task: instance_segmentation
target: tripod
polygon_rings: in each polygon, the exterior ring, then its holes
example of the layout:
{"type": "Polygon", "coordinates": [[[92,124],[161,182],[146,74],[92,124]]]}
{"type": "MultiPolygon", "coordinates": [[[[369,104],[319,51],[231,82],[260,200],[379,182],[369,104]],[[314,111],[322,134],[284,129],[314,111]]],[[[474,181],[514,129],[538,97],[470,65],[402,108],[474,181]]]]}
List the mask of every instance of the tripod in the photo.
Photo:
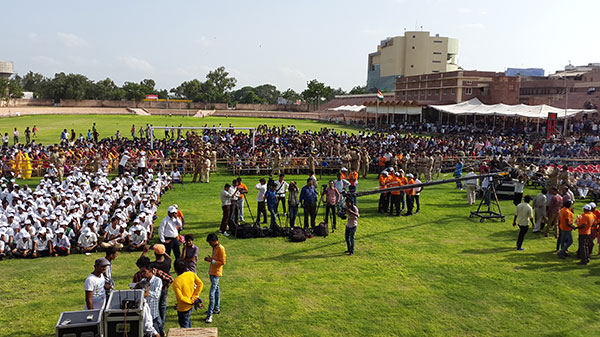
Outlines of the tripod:
{"type": "Polygon", "coordinates": [[[487,219],[498,218],[503,222],[505,222],[505,217],[502,213],[499,201],[497,196],[495,184],[491,178],[487,188],[484,190],[482,199],[477,210],[475,211],[471,211],[470,217],[476,216],[480,217],[480,222],[484,222],[486,218],[487,219]],[[493,208],[497,209],[496,212],[493,208]],[[487,205],[487,211],[485,209],[487,205]]]}
{"type": "Polygon", "coordinates": [[[252,219],[252,223],[254,223],[254,219],[253,214],[251,210],[251,208],[249,204],[248,199],[245,195],[244,198],[244,199],[248,210],[250,214],[252,219]]]}

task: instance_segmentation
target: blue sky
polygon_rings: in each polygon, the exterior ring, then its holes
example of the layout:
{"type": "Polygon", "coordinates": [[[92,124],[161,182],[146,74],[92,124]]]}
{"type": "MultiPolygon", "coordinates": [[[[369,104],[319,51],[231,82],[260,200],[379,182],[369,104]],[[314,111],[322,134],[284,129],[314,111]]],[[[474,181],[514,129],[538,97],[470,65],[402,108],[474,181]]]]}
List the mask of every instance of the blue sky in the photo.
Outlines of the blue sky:
{"type": "Polygon", "coordinates": [[[15,71],[23,75],[30,70],[52,77],[56,72],[81,73],[94,80],[110,77],[118,84],[150,78],[156,81],[157,87],[169,89],[193,78],[203,79],[208,71],[222,65],[239,80],[237,88],[247,85],[274,84],[281,90],[292,88],[299,91],[304,89],[307,81],[315,78],[333,87],[340,87],[346,90],[366,83],[367,54],[376,50],[379,41],[389,36],[403,35],[404,30],[421,30],[459,39],[458,63],[465,69],[503,71],[508,67],[543,67],[547,74],[563,68],[569,61],[577,65],[600,61],[600,45],[597,41],[599,1],[515,1],[383,0],[370,2],[349,0],[263,1],[127,1],[16,1],[0,0],[0,8],[9,8],[0,21],[0,59],[14,62],[15,71]]]}

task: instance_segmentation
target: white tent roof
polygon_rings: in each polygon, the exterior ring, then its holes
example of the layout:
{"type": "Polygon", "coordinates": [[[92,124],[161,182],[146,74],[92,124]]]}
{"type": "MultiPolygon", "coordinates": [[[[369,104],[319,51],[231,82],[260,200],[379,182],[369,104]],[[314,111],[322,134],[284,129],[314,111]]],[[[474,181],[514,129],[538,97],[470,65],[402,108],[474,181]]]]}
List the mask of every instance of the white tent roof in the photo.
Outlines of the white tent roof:
{"type": "Polygon", "coordinates": [[[359,112],[365,109],[367,107],[363,105],[344,105],[334,108],[330,108],[327,110],[338,111],[346,111],[359,112]]]}
{"type": "MultiPolygon", "coordinates": [[[[546,119],[551,112],[557,113],[559,119],[565,117],[565,109],[561,109],[546,105],[539,105],[533,106],[521,104],[517,105],[508,105],[502,104],[488,105],[484,104],[476,98],[471,99],[471,100],[455,104],[447,105],[430,105],[430,107],[443,112],[461,115],[470,115],[474,114],[481,115],[490,115],[516,117],[539,118],[546,119]]],[[[573,109],[568,109],[566,112],[567,116],[573,116],[579,113],[584,112],[588,113],[597,112],[597,110],[573,109]]]]}

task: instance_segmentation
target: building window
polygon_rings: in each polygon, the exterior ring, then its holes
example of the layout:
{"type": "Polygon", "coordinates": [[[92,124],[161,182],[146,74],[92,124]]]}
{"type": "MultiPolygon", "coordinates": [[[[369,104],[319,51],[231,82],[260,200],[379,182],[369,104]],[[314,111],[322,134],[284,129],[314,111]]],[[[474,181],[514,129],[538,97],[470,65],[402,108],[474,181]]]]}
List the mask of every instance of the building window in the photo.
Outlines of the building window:
{"type": "Polygon", "coordinates": [[[439,52],[433,52],[434,55],[440,55],[443,53],[439,52]]]}
{"type": "Polygon", "coordinates": [[[433,93],[433,90],[430,89],[428,92],[428,94],[430,97],[433,93]]]}
{"type": "Polygon", "coordinates": [[[472,88],[465,88],[465,94],[467,95],[471,95],[472,93],[472,88]]]}
{"type": "Polygon", "coordinates": [[[439,70],[432,70],[432,73],[439,73],[439,70]]]}
{"type": "Polygon", "coordinates": [[[431,62],[436,63],[440,63],[442,62],[438,60],[434,60],[431,62]]]}
{"type": "Polygon", "coordinates": [[[451,88],[450,90],[450,94],[454,95],[455,93],[455,88],[451,88]]]}
{"type": "Polygon", "coordinates": [[[448,89],[443,89],[443,95],[447,95],[448,91],[448,89]]]}
{"type": "Polygon", "coordinates": [[[439,40],[435,40],[432,42],[437,43],[443,43],[443,41],[439,40]]]}
{"type": "Polygon", "coordinates": [[[464,81],[464,85],[468,85],[466,86],[472,85],[472,81],[464,81]]]}
{"type": "Polygon", "coordinates": [[[514,90],[514,86],[512,85],[508,85],[508,90],[512,90],[510,91],[514,90]]]}
{"type": "Polygon", "coordinates": [[[413,68],[414,68],[414,65],[411,64],[410,67],[413,68]]]}

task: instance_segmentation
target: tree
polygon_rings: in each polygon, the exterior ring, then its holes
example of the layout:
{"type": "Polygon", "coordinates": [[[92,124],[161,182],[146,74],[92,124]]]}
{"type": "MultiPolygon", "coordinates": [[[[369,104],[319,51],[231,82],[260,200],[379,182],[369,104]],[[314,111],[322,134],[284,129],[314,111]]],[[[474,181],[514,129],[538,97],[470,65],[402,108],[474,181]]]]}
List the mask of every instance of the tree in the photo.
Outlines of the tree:
{"type": "Polygon", "coordinates": [[[11,99],[15,99],[23,97],[23,88],[21,85],[21,78],[17,76],[9,79],[7,78],[0,78],[0,98],[8,103],[11,99]]]}
{"type": "Polygon", "coordinates": [[[81,100],[93,96],[93,89],[94,83],[85,76],[80,74],[67,74],[60,72],[62,73],[57,73],[53,79],[42,82],[41,96],[45,98],[49,98],[57,100],[60,99],[72,99],[81,100]]]}
{"type": "Polygon", "coordinates": [[[109,78],[98,81],[93,85],[92,92],[90,99],[107,100],[113,99],[115,91],[119,89],[115,83],[109,78]]]}
{"type": "Polygon", "coordinates": [[[157,93],[159,99],[167,99],[169,95],[169,92],[165,89],[161,89],[163,90],[159,90],[157,93]]]}
{"type": "Polygon", "coordinates": [[[370,93],[369,88],[368,90],[367,86],[355,86],[350,90],[348,94],[353,95],[362,94],[366,94],[370,93]]]}
{"type": "Polygon", "coordinates": [[[195,102],[201,101],[202,97],[203,83],[196,79],[192,79],[194,80],[184,82],[176,88],[171,89],[170,92],[173,93],[176,98],[193,100],[195,102]]]}
{"type": "Polygon", "coordinates": [[[142,88],[146,93],[146,95],[150,94],[154,94],[154,95],[158,94],[157,90],[155,88],[155,81],[151,79],[145,79],[141,81],[140,84],[142,87],[142,88]]]}
{"type": "Polygon", "coordinates": [[[250,86],[245,86],[238,90],[231,92],[231,98],[230,103],[234,104],[238,103],[249,104],[261,104],[266,102],[265,100],[257,95],[254,88],[250,86]]]}
{"type": "Polygon", "coordinates": [[[293,90],[294,89],[289,88],[281,94],[281,97],[285,99],[288,103],[294,103],[297,101],[302,99],[302,96],[298,93],[293,90]]]}
{"type": "Polygon", "coordinates": [[[265,102],[269,104],[277,104],[278,102],[278,98],[280,97],[281,93],[274,85],[268,84],[264,84],[254,88],[254,93],[265,102]]]}
{"type": "Polygon", "coordinates": [[[230,90],[235,87],[237,80],[233,77],[229,77],[229,73],[228,73],[223,66],[209,72],[206,76],[206,80],[202,86],[202,101],[214,103],[228,103],[230,96],[230,90]]]}
{"type": "Polygon", "coordinates": [[[327,86],[323,83],[313,79],[307,83],[307,88],[302,93],[302,95],[306,101],[310,104],[312,103],[317,110],[320,103],[331,99],[335,96],[334,91],[331,87],[327,86]]]}
{"type": "Polygon", "coordinates": [[[26,91],[34,92],[34,96],[38,96],[42,89],[43,81],[44,83],[45,78],[42,74],[38,73],[34,73],[30,71],[21,79],[21,84],[25,92],[26,91]]]}
{"type": "Polygon", "coordinates": [[[136,102],[136,108],[138,104],[138,103],[142,101],[146,96],[146,91],[147,87],[144,86],[144,85],[132,82],[125,82],[122,88],[125,92],[125,97],[128,99],[136,102]]]}

